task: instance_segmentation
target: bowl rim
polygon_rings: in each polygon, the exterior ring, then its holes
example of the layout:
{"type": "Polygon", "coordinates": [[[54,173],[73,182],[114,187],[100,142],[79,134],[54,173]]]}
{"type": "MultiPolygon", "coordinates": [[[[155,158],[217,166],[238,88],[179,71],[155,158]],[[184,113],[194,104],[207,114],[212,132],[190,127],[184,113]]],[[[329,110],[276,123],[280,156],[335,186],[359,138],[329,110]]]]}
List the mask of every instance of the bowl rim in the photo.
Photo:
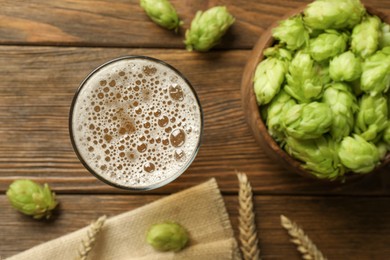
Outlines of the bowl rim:
{"type": "MultiPolygon", "coordinates": [[[[375,167],[372,171],[366,174],[361,174],[348,172],[336,179],[325,179],[319,178],[302,167],[302,163],[295,159],[282,149],[269,133],[260,113],[260,108],[257,104],[253,86],[253,80],[256,68],[257,65],[264,59],[263,50],[269,47],[271,47],[275,40],[272,36],[272,29],[278,26],[280,21],[288,18],[303,12],[303,11],[307,6],[307,3],[287,13],[280,19],[274,22],[264,31],[259,39],[255,44],[252,50],[249,58],[244,69],[241,85],[241,101],[247,123],[255,139],[268,156],[276,162],[280,162],[284,168],[305,177],[321,181],[330,182],[340,181],[342,182],[346,180],[359,179],[363,176],[371,175],[381,170],[386,166],[390,164],[390,152],[382,159],[380,164],[375,167]]],[[[390,23],[390,16],[369,5],[363,4],[369,14],[375,15],[381,18],[381,20],[390,23]]]]}

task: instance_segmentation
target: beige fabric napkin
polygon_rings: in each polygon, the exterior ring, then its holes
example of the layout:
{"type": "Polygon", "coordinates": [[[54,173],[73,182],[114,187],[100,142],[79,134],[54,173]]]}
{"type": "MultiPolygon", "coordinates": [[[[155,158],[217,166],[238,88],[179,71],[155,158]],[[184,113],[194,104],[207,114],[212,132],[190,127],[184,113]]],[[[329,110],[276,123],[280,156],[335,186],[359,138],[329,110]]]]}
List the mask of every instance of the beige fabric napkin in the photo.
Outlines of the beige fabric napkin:
{"type": "MultiPolygon", "coordinates": [[[[157,259],[161,260],[176,259],[197,259],[201,260],[210,259],[220,260],[231,259],[240,259],[238,248],[224,203],[215,179],[212,179],[204,183],[161,199],[134,210],[111,218],[106,221],[90,254],[88,259],[99,260],[106,260],[113,259],[117,260],[132,259],[142,260],[157,259]],[[169,252],[157,252],[145,242],[145,235],[151,224],[166,220],[177,221],[189,230],[190,238],[190,243],[185,249],[177,253],[169,252]]],[[[57,239],[44,243],[10,258],[9,260],[39,259],[44,260],[69,260],[76,259],[81,240],[85,237],[88,227],[86,227],[57,239]]]]}

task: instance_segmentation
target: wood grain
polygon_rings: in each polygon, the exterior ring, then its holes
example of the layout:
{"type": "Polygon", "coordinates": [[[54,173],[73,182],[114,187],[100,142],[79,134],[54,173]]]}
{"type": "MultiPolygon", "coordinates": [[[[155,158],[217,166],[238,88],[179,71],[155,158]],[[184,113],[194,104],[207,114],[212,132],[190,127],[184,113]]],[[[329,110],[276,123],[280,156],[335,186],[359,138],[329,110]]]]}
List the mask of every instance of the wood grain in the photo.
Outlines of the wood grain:
{"type": "MultiPolygon", "coordinates": [[[[280,1],[276,2],[270,0],[260,1],[230,0],[200,0],[196,1],[188,0],[171,0],[185,24],[183,28],[178,35],[159,27],[149,20],[139,5],[139,0],[114,0],[110,1],[96,0],[57,0],[49,1],[31,0],[27,1],[21,0],[0,0],[0,44],[66,45],[79,46],[111,46],[184,48],[183,40],[185,29],[188,28],[196,12],[218,5],[226,5],[231,13],[236,17],[236,22],[221,43],[217,48],[224,49],[240,48],[251,49],[259,37],[270,24],[278,20],[286,13],[310,1],[310,0],[280,1]]],[[[390,0],[365,0],[371,5],[386,12],[390,11],[390,0]]]]}
{"type": "MultiPolygon", "coordinates": [[[[260,236],[260,243],[262,259],[301,259],[294,246],[289,242],[290,238],[280,224],[279,215],[284,214],[299,224],[329,259],[355,260],[376,259],[381,260],[390,253],[388,242],[390,238],[390,210],[388,206],[390,202],[390,198],[376,198],[373,204],[373,198],[359,197],[335,197],[331,198],[321,197],[257,196],[255,200],[256,221],[260,236]]],[[[0,198],[0,207],[2,211],[0,218],[1,241],[0,246],[0,256],[7,257],[42,243],[76,230],[87,225],[92,221],[105,214],[109,217],[134,209],[160,198],[160,196],[84,195],[59,195],[60,207],[55,213],[54,219],[48,222],[34,220],[17,212],[11,208],[3,195],[0,198]]],[[[225,196],[225,201],[236,235],[238,234],[238,201],[236,196],[225,196]]]]}
{"type": "Polygon", "coordinates": [[[256,143],[246,123],[240,99],[240,82],[243,69],[250,52],[243,50],[203,53],[190,53],[183,50],[166,50],[113,48],[25,47],[1,46],[0,51],[0,125],[0,190],[4,191],[14,178],[30,178],[51,184],[55,190],[63,192],[124,192],[103,184],[86,171],[76,157],[70,143],[68,131],[68,116],[70,104],[76,89],[84,77],[97,66],[113,58],[131,54],[152,56],[166,61],[180,70],[191,81],[198,93],[204,112],[205,126],[202,144],[199,154],[189,169],[177,180],[163,188],[152,192],[157,193],[170,193],[180,188],[194,185],[213,176],[220,180],[222,191],[237,192],[235,170],[246,172],[250,178],[255,193],[288,194],[292,193],[311,194],[341,193],[346,194],[389,194],[389,185],[390,181],[385,172],[358,182],[344,185],[324,185],[318,182],[304,179],[285,170],[271,160],[256,143]]]}

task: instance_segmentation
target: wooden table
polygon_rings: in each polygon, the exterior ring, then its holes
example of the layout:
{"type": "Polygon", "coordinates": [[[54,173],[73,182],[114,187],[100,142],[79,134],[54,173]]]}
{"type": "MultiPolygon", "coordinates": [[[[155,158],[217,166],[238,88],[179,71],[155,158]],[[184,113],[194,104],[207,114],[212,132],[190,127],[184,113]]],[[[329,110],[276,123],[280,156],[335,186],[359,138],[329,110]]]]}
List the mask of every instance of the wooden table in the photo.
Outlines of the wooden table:
{"type": "MultiPolygon", "coordinates": [[[[237,197],[238,185],[235,170],[246,172],[254,189],[257,225],[260,235],[261,256],[265,259],[301,259],[286,233],[280,226],[279,216],[283,214],[298,222],[329,259],[390,259],[390,179],[389,168],[374,176],[367,176],[357,182],[342,184],[325,184],[292,174],[270,160],[256,143],[245,121],[240,98],[240,83],[244,66],[250,55],[251,48],[265,29],[288,12],[308,2],[304,0],[285,1],[281,0],[240,0],[204,1],[172,0],[187,28],[196,11],[218,5],[226,5],[237,21],[218,47],[207,53],[186,52],[183,43],[184,29],[177,35],[158,27],[148,19],[136,0],[54,0],[50,1],[28,0],[0,0],[0,191],[0,258],[12,255],[85,226],[103,214],[111,216],[139,207],[147,203],[215,177],[220,185],[236,234],[238,222],[237,197]],[[192,83],[198,92],[204,111],[205,124],[203,141],[199,154],[186,173],[169,185],[153,191],[133,194],[106,185],[96,179],[81,165],[72,148],[68,132],[68,115],[71,101],[78,85],[89,72],[102,63],[122,55],[145,55],[164,60],[179,69],[192,83]],[[20,177],[49,183],[58,196],[60,206],[51,222],[37,221],[20,214],[11,208],[4,194],[9,184],[20,177]]],[[[365,0],[372,5],[390,16],[390,0],[365,0]]]]}

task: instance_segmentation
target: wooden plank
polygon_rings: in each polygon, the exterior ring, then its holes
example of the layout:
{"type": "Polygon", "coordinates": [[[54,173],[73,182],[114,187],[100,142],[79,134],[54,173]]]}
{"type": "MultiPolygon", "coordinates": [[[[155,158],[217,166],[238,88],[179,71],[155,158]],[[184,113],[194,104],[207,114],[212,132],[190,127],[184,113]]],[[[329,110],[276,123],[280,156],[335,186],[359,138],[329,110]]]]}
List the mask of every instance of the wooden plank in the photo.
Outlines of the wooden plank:
{"type": "Polygon", "coordinates": [[[199,54],[187,52],[183,50],[168,50],[103,48],[15,47],[3,45],[0,49],[0,124],[0,190],[4,191],[14,178],[31,178],[43,182],[49,182],[56,190],[66,192],[124,192],[99,182],[83,168],[72,149],[68,132],[68,113],[73,94],[84,77],[95,67],[113,58],[125,55],[148,55],[164,60],[181,70],[193,84],[199,95],[204,111],[205,126],[203,142],[199,154],[187,172],[172,184],[153,192],[168,193],[179,188],[190,186],[215,176],[220,182],[221,189],[227,192],[237,192],[235,170],[246,172],[251,180],[256,193],[288,194],[292,193],[313,194],[389,194],[390,180],[385,172],[381,175],[369,177],[359,182],[342,185],[326,185],[320,182],[305,179],[288,172],[269,159],[256,143],[245,121],[240,98],[240,81],[243,68],[250,52],[242,50],[199,54]]]}
{"type": "MultiPolygon", "coordinates": [[[[231,13],[236,17],[236,22],[223,40],[219,48],[251,48],[264,30],[273,22],[279,19],[285,14],[311,1],[307,0],[282,1],[230,0],[219,1],[215,0],[206,1],[176,0],[171,0],[185,24],[183,28],[178,35],[159,27],[149,20],[139,5],[139,0],[115,0],[111,1],[93,0],[61,0],[49,1],[31,0],[27,1],[19,0],[0,0],[0,44],[66,45],[79,46],[111,46],[146,47],[184,48],[183,41],[185,31],[189,26],[196,12],[218,5],[226,5],[231,13]]],[[[390,14],[390,0],[366,0],[365,2],[385,12],[390,14]]]]}
{"type": "MultiPolygon", "coordinates": [[[[379,198],[353,197],[333,197],[329,198],[321,197],[257,196],[255,200],[256,221],[260,237],[261,254],[263,259],[301,259],[294,246],[289,241],[289,237],[279,224],[279,217],[282,213],[299,224],[329,259],[342,259],[347,260],[362,259],[385,259],[390,253],[388,242],[390,238],[390,212],[389,208],[390,198],[379,198]]],[[[139,207],[147,203],[157,200],[161,196],[81,195],[64,195],[58,194],[61,206],[55,213],[54,219],[48,222],[34,220],[17,212],[10,207],[4,195],[0,195],[0,207],[3,211],[0,215],[0,227],[2,240],[0,244],[0,256],[7,257],[85,226],[95,219],[104,214],[110,217],[139,207]]],[[[238,204],[236,196],[225,196],[225,201],[236,235],[238,234],[238,204]]]]}

